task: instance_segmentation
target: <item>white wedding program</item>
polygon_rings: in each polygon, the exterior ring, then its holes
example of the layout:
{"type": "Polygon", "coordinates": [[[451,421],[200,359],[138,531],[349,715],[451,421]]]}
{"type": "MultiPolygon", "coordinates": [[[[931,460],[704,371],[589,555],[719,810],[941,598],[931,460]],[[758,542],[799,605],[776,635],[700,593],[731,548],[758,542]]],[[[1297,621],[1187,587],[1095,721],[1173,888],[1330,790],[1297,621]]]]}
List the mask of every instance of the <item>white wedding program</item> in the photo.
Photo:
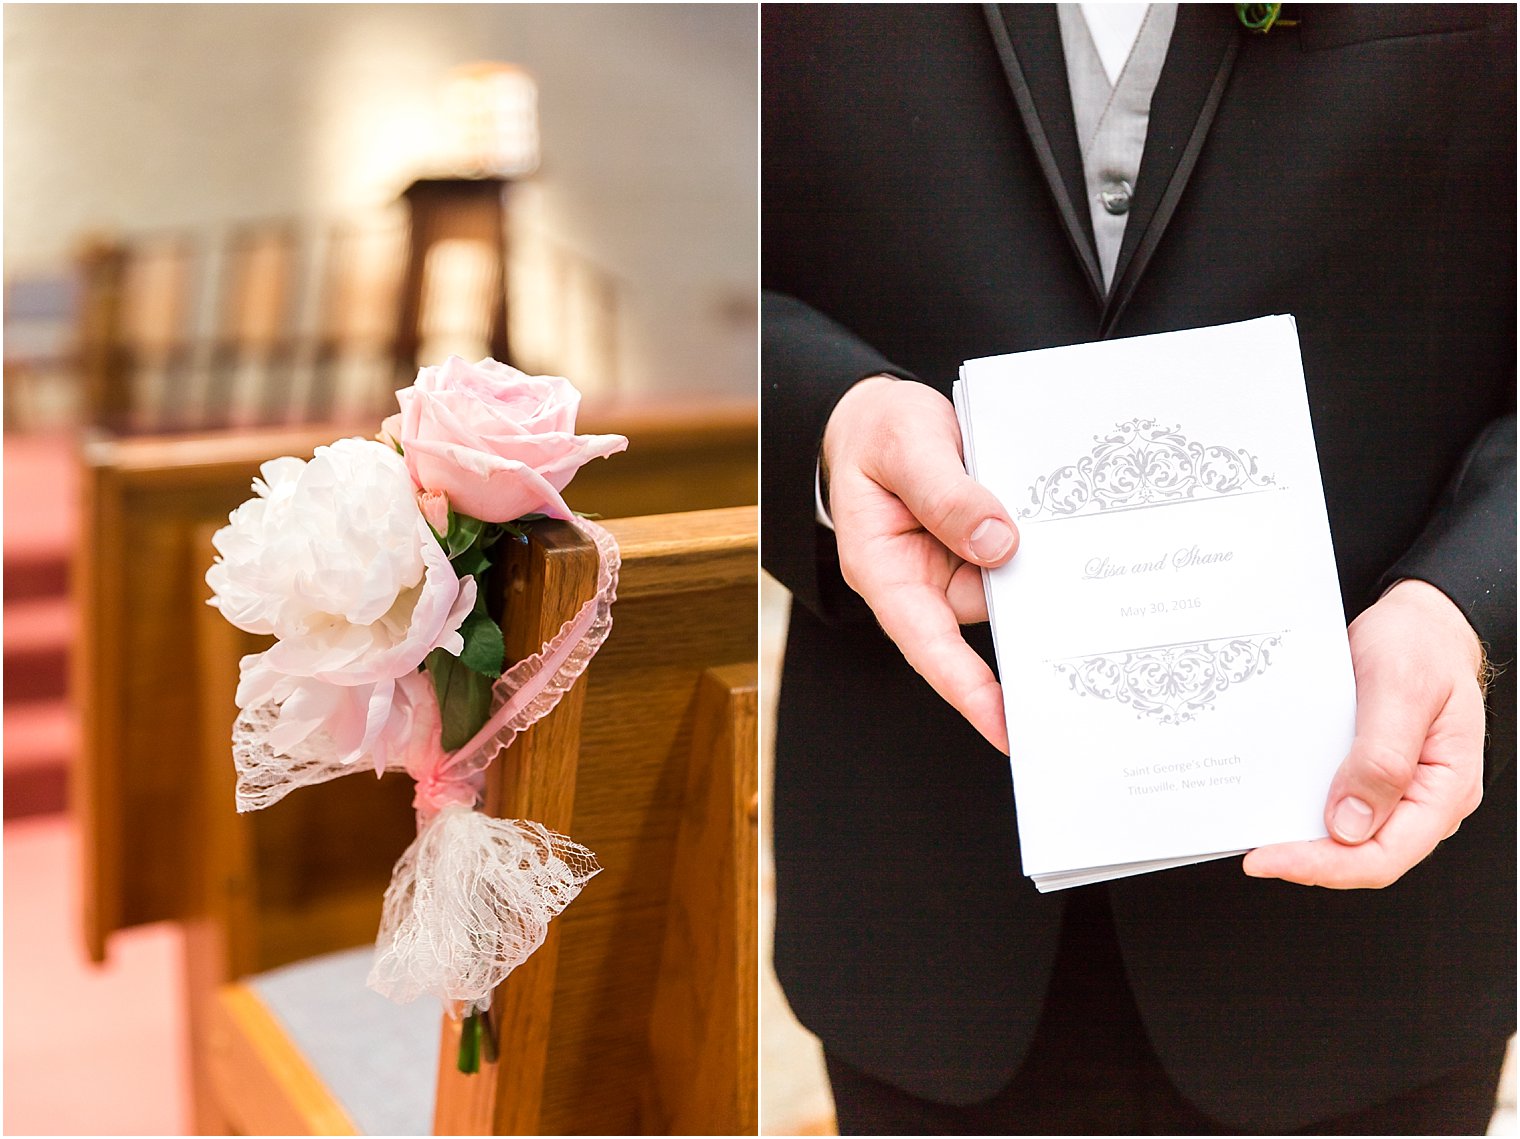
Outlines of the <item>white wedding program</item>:
{"type": "Polygon", "coordinates": [[[1354,682],[1294,320],[1278,315],[1231,325],[970,360],[954,390],[968,471],[1002,500],[1020,526],[1021,544],[1010,564],[984,575],[1006,711],[1024,872],[1045,891],[1223,857],[1265,844],[1325,837],[1323,813],[1330,780],[1352,741],[1355,713],[1354,682]]]}

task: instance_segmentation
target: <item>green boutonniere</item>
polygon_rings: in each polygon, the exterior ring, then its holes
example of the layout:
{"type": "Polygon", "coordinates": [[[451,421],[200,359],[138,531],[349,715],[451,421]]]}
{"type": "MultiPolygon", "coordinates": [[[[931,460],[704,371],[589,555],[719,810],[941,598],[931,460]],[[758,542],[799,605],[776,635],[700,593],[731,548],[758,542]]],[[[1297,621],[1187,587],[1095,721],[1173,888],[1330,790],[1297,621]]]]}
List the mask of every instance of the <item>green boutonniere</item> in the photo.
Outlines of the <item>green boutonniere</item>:
{"type": "Polygon", "coordinates": [[[1276,26],[1288,27],[1297,25],[1297,21],[1279,19],[1283,3],[1236,3],[1234,6],[1239,20],[1246,29],[1256,33],[1265,34],[1276,26]]]}

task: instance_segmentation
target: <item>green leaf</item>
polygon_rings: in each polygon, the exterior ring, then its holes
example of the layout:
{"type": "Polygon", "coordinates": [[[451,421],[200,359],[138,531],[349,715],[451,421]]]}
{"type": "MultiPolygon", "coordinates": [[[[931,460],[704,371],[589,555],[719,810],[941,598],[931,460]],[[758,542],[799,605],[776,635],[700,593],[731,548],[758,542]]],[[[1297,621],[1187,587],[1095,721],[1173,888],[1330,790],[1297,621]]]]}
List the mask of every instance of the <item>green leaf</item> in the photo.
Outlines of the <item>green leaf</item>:
{"type": "Polygon", "coordinates": [[[442,724],[441,743],[445,751],[454,751],[468,742],[490,717],[491,678],[471,669],[457,658],[440,648],[427,655],[426,666],[438,697],[442,724]]]}
{"type": "Polygon", "coordinates": [[[512,522],[498,524],[501,536],[507,536],[520,543],[525,543],[529,540],[526,530],[512,522]]]}
{"type": "Polygon", "coordinates": [[[504,641],[501,630],[488,614],[477,608],[466,617],[460,628],[465,644],[459,659],[466,667],[485,676],[495,678],[501,675],[505,652],[504,641]]]}
{"type": "Polygon", "coordinates": [[[447,553],[451,559],[468,550],[477,540],[486,524],[480,520],[467,515],[457,514],[451,508],[449,516],[450,523],[447,538],[447,553]]]}
{"type": "MultiPolygon", "coordinates": [[[[481,547],[473,546],[464,552],[451,560],[451,565],[458,578],[473,575],[479,579],[491,565],[490,559],[481,547]]],[[[478,596],[484,596],[482,591],[478,596]]]]}

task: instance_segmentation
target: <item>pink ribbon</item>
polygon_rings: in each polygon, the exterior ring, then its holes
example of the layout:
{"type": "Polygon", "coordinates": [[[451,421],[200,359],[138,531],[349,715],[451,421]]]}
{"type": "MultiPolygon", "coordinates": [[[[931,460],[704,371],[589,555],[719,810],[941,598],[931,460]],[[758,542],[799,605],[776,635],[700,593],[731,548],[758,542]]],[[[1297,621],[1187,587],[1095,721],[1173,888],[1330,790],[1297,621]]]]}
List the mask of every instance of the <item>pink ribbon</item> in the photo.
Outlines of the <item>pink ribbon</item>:
{"type": "Polygon", "coordinates": [[[607,530],[583,518],[573,522],[597,546],[599,558],[597,590],[538,652],[513,666],[493,685],[493,700],[497,705],[487,722],[467,743],[451,754],[442,750],[437,726],[430,725],[417,733],[406,766],[417,782],[415,804],[422,823],[450,804],[474,805],[481,791],[485,768],[517,735],[550,712],[585,669],[611,630],[611,606],[615,599],[620,557],[615,540],[607,530]]]}

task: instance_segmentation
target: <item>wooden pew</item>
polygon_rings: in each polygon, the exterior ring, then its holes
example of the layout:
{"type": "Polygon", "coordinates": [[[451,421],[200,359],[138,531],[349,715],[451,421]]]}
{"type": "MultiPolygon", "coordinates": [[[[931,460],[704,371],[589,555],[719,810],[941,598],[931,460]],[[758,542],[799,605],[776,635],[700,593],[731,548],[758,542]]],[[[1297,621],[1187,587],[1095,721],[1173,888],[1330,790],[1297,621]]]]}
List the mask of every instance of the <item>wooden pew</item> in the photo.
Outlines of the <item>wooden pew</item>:
{"type": "Polygon", "coordinates": [[[107,238],[90,241],[78,254],[82,293],[79,335],[87,417],[90,423],[136,429],[161,424],[183,394],[182,386],[194,357],[193,327],[200,254],[194,239],[186,233],[163,233],[119,241],[107,238]]]}
{"type": "Polygon", "coordinates": [[[370,394],[406,381],[406,374],[398,372],[394,350],[407,241],[406,227],[341,222],[330,229],[326,243],[309,389],[302,400],[287,411],[306,420],[332,419],[362,414],[370,394]]]}
{"type": "Polygon", "coordinates": [[[754,1069],[758,1022],[757,955],[758,689],[755,663],[704,672],[697,690],[692,752],[671,886],[662,959],[648,1033],[654,1075],[645,1104],[644,1131],[650,1134],[750,1134],[758,1127],[756,1084],[735,1076],[754,1069]]]}
{"type": "Polygon", "coordinates": [[[394,328],[398,313],[397,279],[403,236],[392,227],[339,225],[325,245],[314,338],[297,330],[303,257],[300,225],[289,219],[235,224],[222,244],[213,328],[202,332],[196,314],[203,241],[187,234],[88,239],[75,257],[81,292],[77,329],[87,422],[103,430],[147,435],[320,422],[375,412],[406,373],[397,373],[393,357],[394,328]]]}
{"type": "MultiPolygon", "coordinates": [[[[254,815],[237,815],[230,737],[240,657],[267,648],[274,639],[246,634],[191,597],[183,620],[191,637],[196,737],[177,769],[185,813],[175,834],[189,860],[179,875],[175,917],[185,935],[183,979],[194,1128],[198,1134],[281,1134],[296,1124],[292,1118],[265,1115],[252,1127],[245,1117],[236,1128],[214,1090],[210,1062],[215,1047],[211,1030],[217,988],[230,980],[372,940],[393,863],[416,834],[410,781],[393,773],[378,781],[368,772],[307,788],[254,815]]],[[[196,527],[188,553],[187,574],[193,577],[210,549],[215,522],[196,527]]],[[[326,1100],[316,1091],[296,1098],[320,1121],[326,1100]]],[[[240,1055],[238,1065],[251,1068],[252,1060],[240,1055]]],[[[124,881],[146,886],[135,874],[124,881]]]]}
{"type": "Polygon", "coordinates": [[[207,372],[192,397],[197,405],[189,410],[189,423],[246,428],[258,424],[310,421],[311,415],[299,415],[299,393],[292,390],[297,350],[296,307],[301,270],[298,229],[291,221],[240,224],[230,232],[224,246],[222,280],[207,372]]]}
{"type": "MultiPolygon", "coordinates": [[[[208,546],[191,555],[196,527],[224,523],[230,510],[246,498],[259,462],[285,454],[304,456],[338,437],[375,431],[374,423],[168,438],[88,436],[82,446],[82,526],[72,584],[81,638],[74,660],[73,693],[84,731],[70,790],[83,835],[84,937],[93,960],[104,960],[108,937],[116,930],[160,920],[185,920],[198,912],[200,886],[192,873],[197,847],[186,821],[193,816],[192,759],[200,745],[198,697],[190,648],[192,617],[209,594],[201,578],[213,555],[208,546]]],[[[593,405],[588,401],[580,420],[585,432],[620,431],[632,439],[629,452],[586,466],[567,494],[570,505],[609,517],[722,507],[756,502],[754,404],[689,404],[678,411],[656,405],[593,405]]]]}
{"type": "Polygon", "coordinates": [[[81,528],[72,582],[80,639],[73,661],[73,698],[82,721],[82,742],[71,781],[72,806],[81,824],[85,942],[93,960],[104,960],[108,936],[116,930],[154,921],[187,919],[199,905],[195,865],[193,758],[200,743],[192,629],[196,605],[210,594],[191,566],[195,527],[225,520],[228,512],[247,496],[259,462],[283,454],[305,455],[334,436],[332,427],[246,436],[86,438],[81,449],[81,528]]]}
{"type": "MultiPolygon", "coordinates": [[[[453,1069],[459,1027],[444,1020],[435,1123],[438,1134],[755,1133],[755,801],[756,511],[751,507],[609,522],[624,556],[612,633],[584,677],[554,712],[525,734],[490,769],[486,808],[498,816],[533,818],[592,847],[605,869],[553,924],[545,945],[499,989],[493,1010],[501,1058],[470,1077],[453,1069]]],[[[225,985],[210,1006],[200,994],[196,1055],[207,1058],[198,1078],[226,1122],[250,1132],[350,1133],[350,1121],[250,985],[225,985]]],[[[503,584],[509,657],[534,652],[595,587],[595,552],[568,526],[549,526],[507,564],[503,584]]],[[[216,857],[260,880],[268,872],[247,841],[225,841],[231,794],[224,743],[208,734],[207,791],[224,796],[216,857]]],[[[208,672],[235,670],[236,641],[203,621],[208,672]]],[[[207,910],[207,924],[248,931],[258,918],[225,897],[207,910]]],[[[281,805],[237,821],[233,829],[256,830],[281,805]]],[[[359,808],[333,801],[323,822],[359,808]]],[[[232,680],[210,696],[225,713],[232,680]]],[[[347,792],[357,775],[326,785],[347,792]]]]}

